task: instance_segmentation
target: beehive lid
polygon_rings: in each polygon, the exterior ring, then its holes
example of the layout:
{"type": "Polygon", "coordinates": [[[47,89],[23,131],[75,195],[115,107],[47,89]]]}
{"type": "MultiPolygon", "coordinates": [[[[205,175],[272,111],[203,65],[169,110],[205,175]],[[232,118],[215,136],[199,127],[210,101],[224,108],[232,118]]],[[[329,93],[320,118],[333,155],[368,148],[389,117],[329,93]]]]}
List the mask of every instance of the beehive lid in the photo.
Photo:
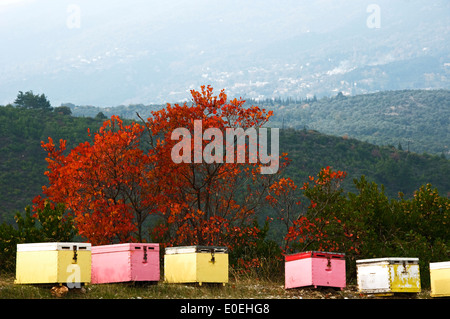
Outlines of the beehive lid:
{"type": "Polygon", "coordinates": [[[165,248],[165,254],[172,254],[193,253],[212,253],[210,252],[219,253],[228,253],[228,249],[227,247],[217,246],[179,246],[177,247],[169,247],[165,248]]]}
{"type": "Polygon", "coordinates": [[[438,262],[430,263],[430,270],[443,269],[450,269],[450,261],[445,261],[443,262],[438,262]]]}
{"type": "Polygon", "coordinates": [[[405,263],[414,264],[418,264],[419,260],[419,258],[399,257],[389,257],[387,258],[380,258],[366,259],[356,260],[357,265],[358,264],[371,264],[376,263],[395,264],[401,264],[405,263]]]}
{"type": "Polygon", "coordinates": [[[123,251],[140,250],[144,250],[144,247],[147,251],[154,251],[159,252],[159,244],[157,243],[124,243],[120,244],[116,244],[104,245],[92,246],[92,254],[102,253],[119,252],[123,251]]]}
{"type": "Polygon", "coordinates": [[[303,252],[292,254],[286,255],[285,257],[285,261],[291,261],[306,258],[313,258],[311,257],[318,258],[325,258],[340,259],[344,259],[346,254],[342,253],[336,253],[317,251],[305,251],[307,252],[303,252]]]}
{"type": "Polygon", "coordinates": [[[73,250],[75,246],[76,250],[84,250],[91,251],[91,243],[69,242],[47,242],[45,243],[35,243],[17,244],[17,252],[36,251],[50,251],[69,250],[73,250]]]}

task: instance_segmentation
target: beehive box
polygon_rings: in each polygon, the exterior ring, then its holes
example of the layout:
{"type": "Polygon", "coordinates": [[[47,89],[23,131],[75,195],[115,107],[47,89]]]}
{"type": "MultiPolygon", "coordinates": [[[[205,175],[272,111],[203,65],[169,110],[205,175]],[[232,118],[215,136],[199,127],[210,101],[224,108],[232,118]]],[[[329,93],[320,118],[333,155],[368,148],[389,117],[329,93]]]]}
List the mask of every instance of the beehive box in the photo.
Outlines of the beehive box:
{"type": "Polygon", "coordinates": [[[40,243],[18,244],[16,258],[16,273],[15,284],[52,284],[56,283],[69,285],[76,284],[89,283],[91,279],[91,243],[62,242],[51,242],[47,243],[40,243]]]}
{"type": "Polygon", "coordinates": [[[181,246],[179,247],[169,247],[165,249],[164,264],[164,280],[169,283],[200,283],[222,283],[224,286],[228,281],[228,250],[226,247],[208,246],[181,246]]]}
{"type": "Polygon", "coordinates": [[[345,254],[313,251],[308,251],[285,256],[285,289],[309,286],[321,286],[336,287],[341,289],[345,288],[346,284],[345,254]]]}
{"type": "Polygon", "coordinates": [[[358,260],[356,261],[357,269],[357,278],[358,288],[361,293],[393,295],[395,293],[417,293],[421,291],[420,280],[419,262],[418,258],[397,258],[379,258],[358,260]]]}
{"type": "Polygon", "coordinates": [[[145,281],[159,281],[160,277],[159,248],[159,244],[149,243],[125,243],[121,244],[92,246],[92,258],[91,281],[93,284],[105,283],[145,281]]]}
{"type": "Polygon", "coordinates": [[[446,261],[444,262],[440,262],[430,263],[430,272],[431,294],[430,292],[431,297],[450,297],[450,261],[446,261]]]}

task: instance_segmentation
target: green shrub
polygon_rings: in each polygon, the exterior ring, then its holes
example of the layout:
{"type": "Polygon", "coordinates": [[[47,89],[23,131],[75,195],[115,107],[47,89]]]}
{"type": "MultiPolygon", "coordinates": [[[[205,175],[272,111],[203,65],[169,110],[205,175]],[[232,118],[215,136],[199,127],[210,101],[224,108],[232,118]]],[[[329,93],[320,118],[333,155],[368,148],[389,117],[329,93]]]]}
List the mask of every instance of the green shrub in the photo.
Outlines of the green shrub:
{"type": "Polygon", "coordinates": [[[18,211],[15,216],[16,226],[10,225],[6,223],[0,224],[0,269],[4,271],[14,271],[17,244],[24,243],[70,241],[76,236],[77,232],[74,226],[72,217],[66,214],[64,205],[59,204],[52,208],[50,204],[46,204],[43,209],[38,209],[36,213],[32,214],[30,206],[26,206],[24,217],[18,211]]]}

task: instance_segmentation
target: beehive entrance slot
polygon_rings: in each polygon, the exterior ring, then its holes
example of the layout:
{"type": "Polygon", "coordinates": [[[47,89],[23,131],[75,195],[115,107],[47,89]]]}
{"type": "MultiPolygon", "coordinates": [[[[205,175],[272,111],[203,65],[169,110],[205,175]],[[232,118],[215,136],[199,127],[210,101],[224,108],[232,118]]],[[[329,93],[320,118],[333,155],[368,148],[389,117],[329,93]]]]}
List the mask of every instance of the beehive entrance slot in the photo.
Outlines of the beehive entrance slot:
{"type": "Polygon", "coordinates": [[[73,245],[73,263],[77,263],[77,246],[75,245],[73,245]]]}
{"type": "Polygon", "coordinates": [[[215,262],[214,249],[211,249],[210,254],[211,252],[211,258],[210,263],[211,261],[214,265],[215,262]]]}
{"type": "Polygon", "coordinates": [[[403,261],[403,268],[402,273],[407,273],[406,262],[407,261],[403,261]]]}
{"type": "Polygon", "coordinates": [[[147,247],[145,246],[143,247],[144,251],[143,263],[147,263],[147,247]]]}

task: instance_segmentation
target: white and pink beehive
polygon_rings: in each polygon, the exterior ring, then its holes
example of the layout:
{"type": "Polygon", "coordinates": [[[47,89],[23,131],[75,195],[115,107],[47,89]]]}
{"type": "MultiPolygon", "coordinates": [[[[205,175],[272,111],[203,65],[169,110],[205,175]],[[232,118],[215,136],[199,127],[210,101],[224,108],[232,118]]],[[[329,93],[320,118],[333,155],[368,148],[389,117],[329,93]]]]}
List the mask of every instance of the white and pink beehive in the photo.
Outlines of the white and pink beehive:
{"type": "Polygon", "coordinates": [[[336,287],[342,289],[346,287],[346,275],[345,254],[339,253],[322,252],[316,251],[308,251],[285,256],[285,289],[309,286],[319,286],[336,287]]]}
{"type": "Polygon", "coordinates": [[[102,283],[128,282],[139,281],[160,281],[159,244],[149,243],[125,243],[123,244],[104,245],[98,246],[92,246],[91,257],[92,255],[91,270],[91,283],[97,284],[102,283]]]}

